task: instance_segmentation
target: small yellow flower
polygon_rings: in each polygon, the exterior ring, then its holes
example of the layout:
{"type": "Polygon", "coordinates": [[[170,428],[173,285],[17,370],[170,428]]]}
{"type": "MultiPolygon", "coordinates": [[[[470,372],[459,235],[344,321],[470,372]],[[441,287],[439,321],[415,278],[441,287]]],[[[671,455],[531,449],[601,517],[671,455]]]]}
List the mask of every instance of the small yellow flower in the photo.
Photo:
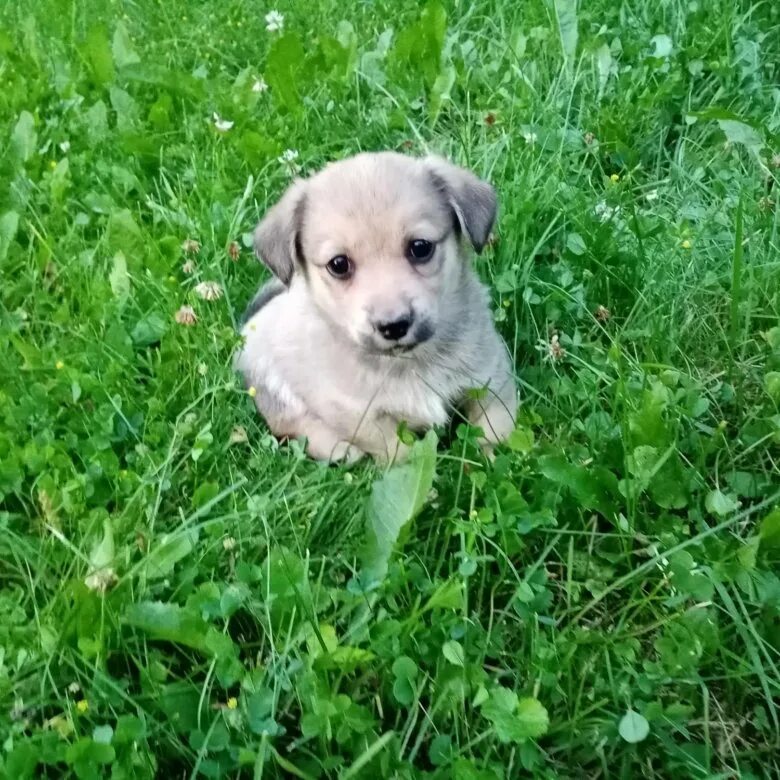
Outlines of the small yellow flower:
{"type": "Polygon", "coordinates": [[[65,364],[62,360],[58,360],[55,365],[56,370],[61,370],[63,369],[65,364]]]}
{"type": "Polygon", "coordinates": [[[511,301],[508,299],[504,299],[502,302],[503,307],[505,308],[509,308],[511,305],[511,301]]]}
{"type": "Polygon", "coordinates": [[[251,398],[253,398],[256,396],[257,392],[256,388],[254,386],[250,386],[248,390],[248,393],[251,398]]]}
{"type": "Polygon", "coordinates": [[[237,709],[238,703],[237,698],[235,697],[230,697],[227,701],[226,705],[228,709],[233,710],[237,709]]]}
{"type": "Polygon", "coordinates": [[[681,247],[686,250],[690,250],[692,245],[690,240],[686,239],[681,242],[681,247]]]}
{"type": "Polygon", "coordinates": [[[619,174],[615,173],[613,173],[610,177],[610,181],[613,183],[618,183],[620,179],[620,178],[619,174]]]}
{"type": "Polygon", "coordinates": [[[49,166],[53,171],[57,166],[57,161],[55,160],[51,160],[49,164],[49,166]]]}
{"type": "Polygon", "coordinates": [[[78,712],[82,714],[86,713],[89,709],[89,704],[87,700],[81,698],[76,704],[76,708],[78,712]]]}

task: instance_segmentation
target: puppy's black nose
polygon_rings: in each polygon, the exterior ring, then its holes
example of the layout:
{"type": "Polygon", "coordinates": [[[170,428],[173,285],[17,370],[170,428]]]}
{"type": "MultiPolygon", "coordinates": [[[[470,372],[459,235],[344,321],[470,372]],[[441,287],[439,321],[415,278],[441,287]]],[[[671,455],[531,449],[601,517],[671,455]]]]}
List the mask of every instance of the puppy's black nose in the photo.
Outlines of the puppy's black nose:
{"type": "Polygon", "coordinates": [[[411,316],[406,316],[392,321],[377,323],[376,328],[379,333],[386,339],[392,341],[397,341],[404,337],[410,329],[412,322],[411,316]]]}

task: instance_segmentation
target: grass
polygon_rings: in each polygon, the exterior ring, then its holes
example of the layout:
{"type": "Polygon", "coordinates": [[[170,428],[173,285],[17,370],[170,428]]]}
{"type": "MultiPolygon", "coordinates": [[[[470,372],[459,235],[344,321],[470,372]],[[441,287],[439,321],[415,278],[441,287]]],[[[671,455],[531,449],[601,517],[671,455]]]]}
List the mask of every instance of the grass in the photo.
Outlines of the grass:
{"type": "Polygon", "coordinates": [[[1,6],[0,299],[0,772],[7,776],[398,778],[769,777],[780,775],[780,673],[780,253],[777,191],[780,166],[780,8],[775,3],[530,0],[418,5],[409,1],[278,3],[285,29],[267,32],[264,7],[239,0],[218,4],[45,0],[1,6]],[[238,318],[264,273],[250,255],[249,231],[299,165],[305,173],[361,149],[443,152],[494,181],[502,203],[495,243],[475,263],[494,294],[496,321],[514,354],[523,397],[518,430],[492,465],[484,460],[465,426],[435,454],[427,438],[406,470],[324,468],[270,437],[231,368],[238,318]],[[221,285],[222,298],[203,301],[194,288],[207,280],[221,285]],[[187,328],[173,318],[182,305],[193,306],[198,322],[187,328]],[[392,534],[378,536],[375,523],[391,518],[392,534]],[[214,114],[234,125],[217,130],[214,114]]]}

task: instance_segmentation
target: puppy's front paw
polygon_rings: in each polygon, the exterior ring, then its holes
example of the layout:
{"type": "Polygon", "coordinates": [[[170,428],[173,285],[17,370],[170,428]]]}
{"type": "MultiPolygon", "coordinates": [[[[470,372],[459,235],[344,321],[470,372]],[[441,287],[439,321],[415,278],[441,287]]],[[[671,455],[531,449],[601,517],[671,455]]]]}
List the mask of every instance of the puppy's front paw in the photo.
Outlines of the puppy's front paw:
{"type": "Polygon", "coordinates": [[[338,440],[334,438],[328,441],[324,441],[313,437],[309,437],[307,447],[307,453],[313,458],[319,461],[327,463],[341,463],[351,464],[363,457],[365,453],[353,444],[344,440],[338,440]]]}
{"type": "Polygon", "coordinates": [[[331,453],[327,460],[332,463],[341,462],[348,464],[354,463],[364,457],[365,453],[357,447],[349,442],[345,441],[339,441],[333,448],[331,453]]]}

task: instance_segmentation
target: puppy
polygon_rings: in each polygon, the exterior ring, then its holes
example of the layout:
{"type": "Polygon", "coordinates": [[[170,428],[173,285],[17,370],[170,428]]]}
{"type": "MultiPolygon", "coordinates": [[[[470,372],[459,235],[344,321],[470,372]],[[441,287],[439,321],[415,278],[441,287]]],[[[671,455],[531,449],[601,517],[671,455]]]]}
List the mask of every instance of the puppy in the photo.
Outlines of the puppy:
{"type": "Polygon", "coordinates": [[[256,392],[255,403],[275,436],[307,438],[307,453],[316,459],[353,461],[366,453],[381,461],[404,458],[407,448],[397,437],[399,423],[418,431],[447,422],[456,407],[463,409],[469,421],[483,430],[486,449],[506,438],[514,427],[517,397],[511,362],[491,318],[487,293],[469,264],[467,242],[479,253],[485,244],[496,217],[497,203],[493,188],[469,172],[437,157],[416,159],[392,152],[362,154],[331,164],[307,180],[296,180],[255,229],[255,252],[277,277],[262,288],[249,306],[242,331],[245,341],[236,358],[236,366],[256,392]]]}

